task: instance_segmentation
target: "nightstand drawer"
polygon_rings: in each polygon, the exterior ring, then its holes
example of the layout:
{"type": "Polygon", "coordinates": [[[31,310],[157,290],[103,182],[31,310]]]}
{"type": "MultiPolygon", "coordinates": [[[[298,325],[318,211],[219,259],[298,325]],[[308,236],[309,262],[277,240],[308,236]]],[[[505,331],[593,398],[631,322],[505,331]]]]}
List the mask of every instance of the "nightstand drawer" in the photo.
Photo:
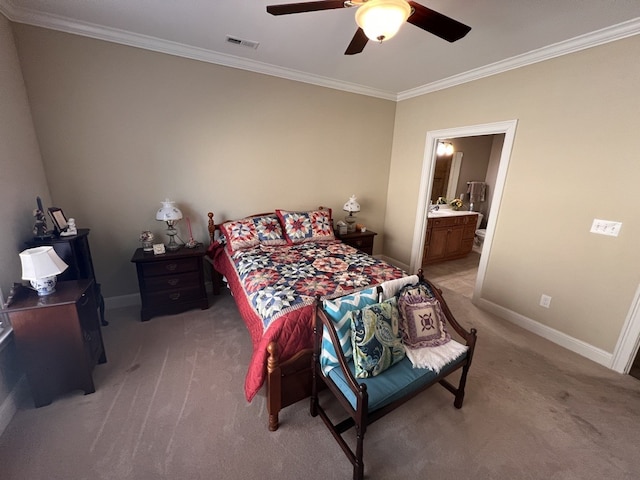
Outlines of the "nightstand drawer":
{"type": "Polygon", "coordinates": [[[146,277],[144,281],[146,291],[149,292],[164,290],[170,290],[179,288],[194,287],[199,287],[199,271],[194,272],[183,273],[172,275],[162,275],[146,277]]]}
{"type": "Polygon", "coordinates": [[[193,271],[198,271],[201,258],[183,258],[179,259],[173,259],[164,261],[147,263],[141,265],[143,274],[146,277],[193,271]]]}
{"type": "Polygon", "coordinates": [[[368,237],[358,238],[349,240],[349,244],[354,247],[358,249],[365,250],[372,249],[374,241],[373,235],[368,237]]]}
{"type": "Polygon", "coordinates": [[[355,232],[342,235],[336,235],[336,238],[340,240],[344,243],[364,252],[370,255],[374,254],[373,253],[374,236],[378,234],[370,230],[365,231],[367,232],[355,232]]]}
{"type": "Polygon", "coordinates": [[[182,303],[201,299],[201,291],[199,286],[191,288],[185,288],[149,293],[146,296],[148,302],[153,305],[161,306],[175,304],[180,304],[182,303]]]}

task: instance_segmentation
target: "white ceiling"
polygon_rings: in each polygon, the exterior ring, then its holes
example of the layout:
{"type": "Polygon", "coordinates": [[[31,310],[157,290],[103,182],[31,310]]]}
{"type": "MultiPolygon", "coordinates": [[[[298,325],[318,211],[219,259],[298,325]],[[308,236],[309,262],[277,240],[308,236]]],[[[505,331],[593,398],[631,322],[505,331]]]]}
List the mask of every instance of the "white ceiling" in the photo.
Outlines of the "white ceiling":
{"type": "Polygon", "coordinates": [[[45,27],[187,57],[378,97],[399,100],[628,36],[640,33],[640,0],[420,0],[422,4],[472,27],[471,33],[453,45],[410,24],[405,24],[396,37],[382,44],[369,42],[361,54],[350,56],[342,55],[356,30],[353,8],[321,11],[281,16],[266,14],[266,5],[293,2],[280,0],[0,0],[0,11],[12,21],[45,27]],[[230,44],[226,41],[227,36],[260,43],[257,49],[230,44]]]}

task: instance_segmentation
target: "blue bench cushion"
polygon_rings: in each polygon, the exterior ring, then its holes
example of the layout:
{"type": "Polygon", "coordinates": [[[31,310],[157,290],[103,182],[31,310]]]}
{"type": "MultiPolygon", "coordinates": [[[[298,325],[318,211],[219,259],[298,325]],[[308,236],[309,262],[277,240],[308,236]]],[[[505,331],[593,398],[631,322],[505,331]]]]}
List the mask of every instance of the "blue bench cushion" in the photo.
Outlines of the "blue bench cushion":
{"type": "MultiPolygon", "coordinates": [[[[368,411],[372,412],[384,406],[433,381],[439,375],[430,369],[413,368],[411,361],[407,357],[375,377],[356,380],[361,384],[366,384],[369,400],[368,411]]],[[[333,369],[328,373],[328,377],[334,382],[354,409],[356,409],[356,397],[349,387],[345,379],[342,369],[338,367],[333,369]]],[[[447,374],[468,355],[466,351],[448,363],[442,368],[441,373],[447,374]]],[[[348,363],[351,372],[355,375],[353,360],[348,363]]]]}

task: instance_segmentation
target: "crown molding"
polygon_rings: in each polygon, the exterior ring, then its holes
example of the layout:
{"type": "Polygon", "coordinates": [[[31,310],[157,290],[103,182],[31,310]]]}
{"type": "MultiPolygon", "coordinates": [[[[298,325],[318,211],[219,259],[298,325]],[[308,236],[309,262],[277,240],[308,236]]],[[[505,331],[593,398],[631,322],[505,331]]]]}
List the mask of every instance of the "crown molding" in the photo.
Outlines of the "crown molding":
{"type": "Polygon", "coordinates": [[[397,102],[477,80],[483,78],[579,51],[632,36],[640,33],[640,17],[626,22],[586,34],[501,61],[413,89],[398,93],[397,102]]]}
{"type": "Polygon", "coordinates": [[[635,35],[640,33],[640,18],[635,19],[504,60],[412,89],[398,93],[381,90],[357,84],[346,82],[217,52],[117,29],[109,28],[86,22],[80,22],[64,17],[35,11],[15,6],[11,0],[0,0],[0,12],[11,21],[50,29],[167,54],[277,77],[343,91],[394,101],[401,101],[473,81],[603,44],[635,35]]]}
{"type": "Polygon", "coordinates": [[[64,17],[35,11],[15,6],[10,0],[0,0],[0,11],[11,21],[111,42],[205,62],[249,71],[315,85],[388,100],[396,101],[396,93],[320,76],[213,51],[117,29],[105,27],[87,22],[81,22],[64,17]]]}

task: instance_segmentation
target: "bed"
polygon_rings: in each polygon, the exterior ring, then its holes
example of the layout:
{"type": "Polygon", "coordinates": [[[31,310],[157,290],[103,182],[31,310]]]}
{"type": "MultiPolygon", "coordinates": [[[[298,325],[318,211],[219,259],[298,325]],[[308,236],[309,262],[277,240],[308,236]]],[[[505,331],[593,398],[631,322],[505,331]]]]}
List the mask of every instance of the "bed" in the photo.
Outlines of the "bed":
{"type": "Polygon", "coordinates": [[[402,270],[341,242],[334,237],[330,210],[321,208],[313,211],[298,212],[278,210],[216,225],[213,212],[208,213],[211,242],[206,256],[211,264],[215,295],[226,282],[251,336],[253,351],[245,380],[245,397],[250,402],[264,386],[266,391],[269,430],[274,431],[279,427],[279,410],[310,396],[312,376],[313,330],[316,302],[319,298],[334,298],[407,275],[402,270]]]}

